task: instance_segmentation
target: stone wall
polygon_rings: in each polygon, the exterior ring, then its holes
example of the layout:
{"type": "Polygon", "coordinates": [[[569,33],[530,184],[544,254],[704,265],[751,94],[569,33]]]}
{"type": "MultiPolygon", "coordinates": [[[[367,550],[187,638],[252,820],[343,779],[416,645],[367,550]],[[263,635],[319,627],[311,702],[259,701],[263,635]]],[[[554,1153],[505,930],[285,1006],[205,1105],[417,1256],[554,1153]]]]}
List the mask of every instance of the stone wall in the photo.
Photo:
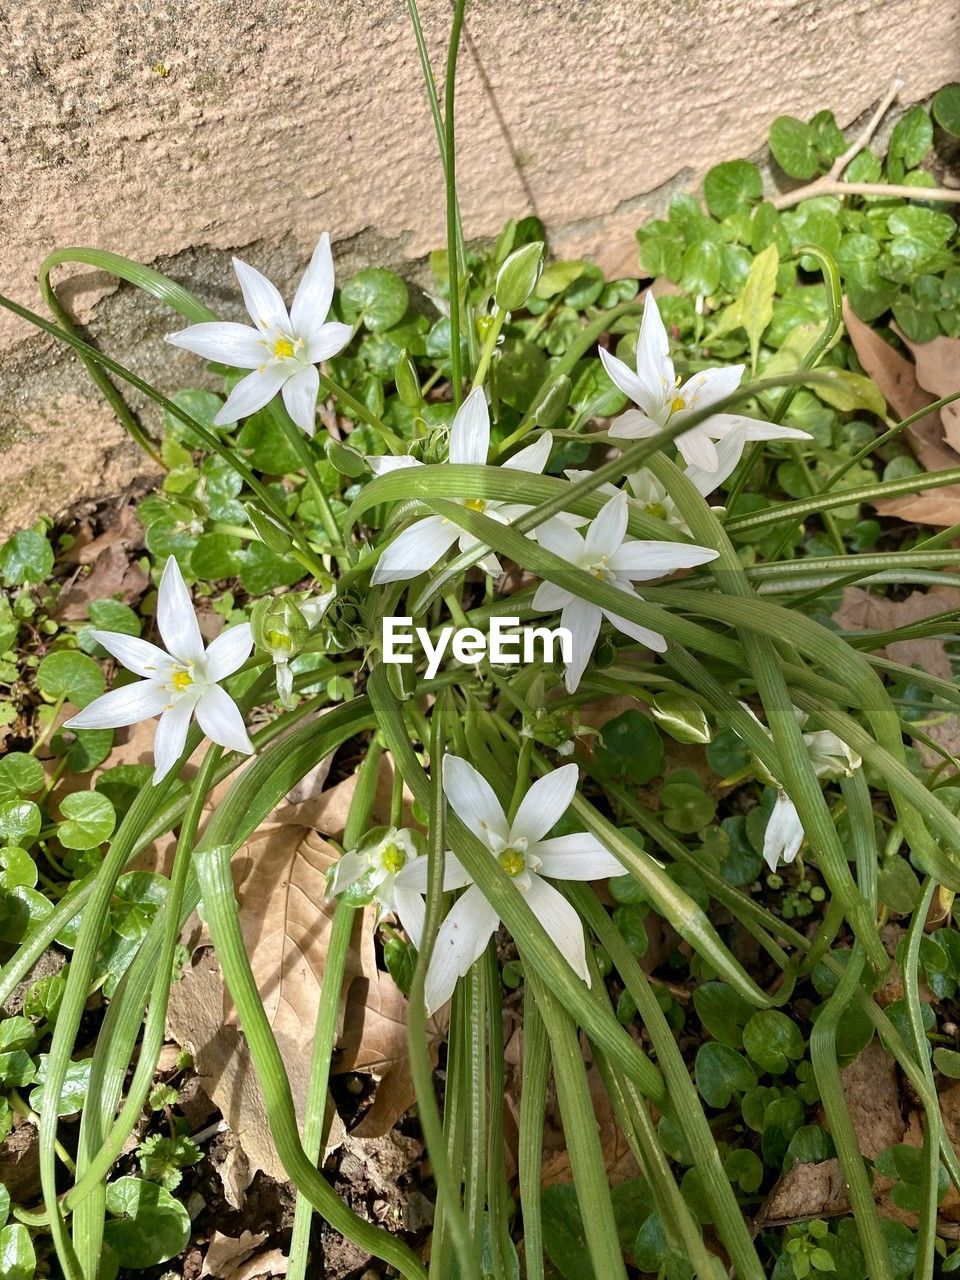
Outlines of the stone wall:
{"type": "MultiPolygon", "coordinates": [[[[442,191],[432,123],[426,106],[413,36],[404,0],[210,0],[204,6],[166,0],[39,0],[0,11],[0,291],[37,308],[36,270],[45,253],[62,245],[96,245],[161,267],[228,311],[235,291],[228,254],[238,250],[285,286],[292,282],[321,230],[330,229],[344,270],[376,260],[414,273],[425,252],[444,241],[442,191]]],[[[459,172],[467,236],[493,236],[506,217],[536,211],[549,226],[558,252],[589,255],[616,272],[635,269],[634,228],[679,189],[694,188],[716,160],[758,152],[773,116],[832,107],[842,127],[864,115],[898,71],[907,104],[960,77],[960,11],[955,0],[472,0],[459,80],[459,172]]],[[[79,498],[115,492],[144,472],[144,461],[115,424],[73,358],[4,312],[0,315],[0,532],[62,509],[79,498]]],[[[160,335],[174,323],[160,308],[90,270],[61,270],[62,294],[106,349],[168,389],[197,379],[197,362],[164,346],[160,335]]],[[[439,71],[450,10],[449,0],[421,0],[423,23],[439,71]]]]}

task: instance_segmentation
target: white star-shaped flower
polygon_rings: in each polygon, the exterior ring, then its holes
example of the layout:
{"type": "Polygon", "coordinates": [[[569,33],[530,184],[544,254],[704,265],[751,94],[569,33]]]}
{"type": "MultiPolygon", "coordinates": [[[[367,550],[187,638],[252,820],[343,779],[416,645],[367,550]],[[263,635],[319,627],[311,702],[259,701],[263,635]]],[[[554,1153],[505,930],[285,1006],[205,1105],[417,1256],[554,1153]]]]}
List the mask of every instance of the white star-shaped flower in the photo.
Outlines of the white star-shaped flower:
{"type": "Polygon", "coordinates": [[[424,901],[419,890],[397,883],[398,873],[415,861],[422,863],[425,878],[427,858],[421,855],[409,830],[391,827],[371,841],[345,854],[335,866],[330,883],[330,894],[337,897],[355,886],[397,917],[415,946],[420,948],[425,915],[424,901]]]}
{"type": "Polygon", "coordinates": [[[110,654],[142,679],[103,694],[65,723],[65,728],[100,729],[126,726],[159,716],[154,745],[155,767],[153,782],[158,783],[172,768],[183,751],[190,721],[194,715],[206,736],[225,748],[249,755],[253,750],[238,706],[218,683],[237,671],[249,656],[253,646],[250,624],[244,623],[224,631],[205,649],[189,593],[175,557],[168,557],[157,595],[157,623],[166,651],[138,637],[95,629],[91,634],[110,654]]]}
{"type": "MultiPolygon", "coordinates": [[[[725,398],[739,387],[745,366],[739,365],[702,370],[680,385],[669,352],[668,338],[654,296],[647,294],[636,349],[636,372],[615,356],[601,348],[599,354],[607,373],[619,389],[633,401],[637,408],[626,412],[612,424],[609,435],[636,439],[650,437],[667,427],[725,398]]],[[[779,439],[810,439],[808,433],[736,414],[722,413],[712,415],[674,439],[677,447],[686,462],[708,473],[716,473],[722,464],[715,443],[737,429],[743,431],[743,442],[779,439]]]]}
{"type": "MultiPolygon", "coordinates": [[[[589,985],[590,977],[586,962],[583,926],[576,911],[547,880],[586,881],[622,875],[625,869],[595,836],[585,833],[545,838],[570,806],[578,780],[577,765],[568,764],[537,780],[526,793],[511,824],[488,781],[466,759],[448,754],[443,761],[443,789],[449,806],[503,868],[575,972],[589,985]]],[[[444,890],[469,886],[447,915],[438,933],[425,982],[425,1004],[431,1013],[451,998],[457,981],[474,964],[501,923],[496,912],[453,852],[445,853],[444,890]]],[[[396,879],[402,889],[426,890],[426,858],[407,863],[396,879]]]]}
{"type": "MultiPolygon", "coordinates": [[[[483,545],[476,538],[445,518],[435,515],[416,521],[397,536],[383,551],[372,575],[372,585],[410,579],[433,567],[456,542],[465,553],[483,545]]],[[[490,418],[483,389],[479,386],[469,394],[457,412],[451,425],[448,455],[449,463],[486,465],[490,443],[490,418]]],[[[552,438],[544,432],[537,440],[505,461],[502,467],[541,475],[550,455],[552,438]]],[[[493,500],[470,498],[456,501],[507,525],[530,508],[526,505],[493,500]]],[[[412,456],[375,456],[366,459],[376,475],[424,465],[412,456]]],[[[480,563],[485,572],[496,576],[502,570],[496,556],[489,552],[480,563]]]]}
{"type": "MultiPolygon", "coordinates": [[[[627,536],[628,502],[626,494],[619,490],[605,505],[590,524],[585,535],[559,520],[543,523],[536,531],[540,544],[572,566],[584,570],[638,599],[631,583],[659,578],[678,569],[696,567],[715,559],[718,553],[713,549],[672,541],[641,541],[627,536]]],[[[660,653],[667,647],[663,636],[549,582],[542,582],[533,599],[533,608],[544,611],[561,610],[561,626],[569,630],[572,640],[572,660],[565,669],[566,687],[570,693],[576,690],[593,650],[604,615],[621,632],[660,653]]]]}
{"type": "Polygon", "coordinates": [[[314,435],[319,378],[316,365],[340,352],[353,336],[350,325],[326,321],[334,292],[334,271],[328,233],[323,233],[298,287],[289,314],[277,288],[253,267],[234,256],[233,263],[253,326],[229,322],[201,322],[166,337],[168,342],[202,357],[251,372],[238,382],[214,420],[218,424],[227,425],[250,415],[265,406],[280,391],[289,416],[307,435],[314,435]]]}

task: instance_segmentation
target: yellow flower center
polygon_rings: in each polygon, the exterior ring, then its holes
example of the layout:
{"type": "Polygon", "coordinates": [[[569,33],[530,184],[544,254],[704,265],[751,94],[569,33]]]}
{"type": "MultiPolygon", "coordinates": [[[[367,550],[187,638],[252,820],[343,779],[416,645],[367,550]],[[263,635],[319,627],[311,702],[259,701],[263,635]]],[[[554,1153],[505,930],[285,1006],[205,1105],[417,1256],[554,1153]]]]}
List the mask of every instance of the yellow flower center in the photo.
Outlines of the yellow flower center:
{"type": "Polygon", "coordinates": [[[288,338],[280,337],[275,341],[273,352],[274,356],[279,359],[287,359],[293,356],[295,351],[294,344],[288,338]]]}
{"type": "Polygon", "coordinates": [[[294,646],[290,635],[274,629],[267,630],[265,638],[272,651],[288,651],[294,646]]]}
{"type": "Polygon", "coordinates": [[[664,504],[657,502],[652,502],[647,504],[646,509],[647,513],[653,517],[658,519],[665,520],[668,514],[664,504]]]}
{"type": "Polygon", "coordinates": [[[464,505],[469,509],[483,514],[486,504],[483,499],[475,498],[469,498],[471,499],[466,499],[464,505]]]}
{"type": "Polygon", "coordinates": [[[183,670],[174,673],[172,677],[172,684],[175,690],[181,693],[191,686],[193,682],[193,678],[187,671],[183,670]]]}
{"type": "Polygon", "coordinates": [[[677,395],[672,401],[670,407],[671,412],[674,413],[681,411],[686,407],[686,403],[683,397],[677,395]]]}
{"type": "Polygon", "coordinates": [[[524,854],[518,849],[511,847],[506,847],[498,856],[499,863],[510,877],[517,877],[526,868],[526,859],[524,854]]]}
{"type": "Polygon", "coordinates": [[[395,843],[390,843],[382,852],[382,864],[387,873],[396,874],[406,865],[407,856],[403,849],[395,843]]]}

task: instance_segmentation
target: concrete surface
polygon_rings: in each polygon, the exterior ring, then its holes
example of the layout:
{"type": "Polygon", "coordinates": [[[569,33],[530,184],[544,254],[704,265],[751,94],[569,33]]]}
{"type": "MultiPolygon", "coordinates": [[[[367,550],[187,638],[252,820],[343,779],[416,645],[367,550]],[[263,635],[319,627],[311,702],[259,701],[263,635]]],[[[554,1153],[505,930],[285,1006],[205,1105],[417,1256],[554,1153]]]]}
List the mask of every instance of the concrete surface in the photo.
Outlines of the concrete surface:
{"type": "MultiPolygon", "coordinates": [[[[344,270],[375,261],[416,272],[416,263],[444,238],[440,170],[404,0],[213,0],[202,6],[162,0],[41,0],[0,12],[0,292],[38,307],[35,272],[46,252],[64,244],[101,246],[165,268],[229,313],[235,293],[228,253],[239,250],[288,288],[321,230],[330,229],[344,270]]],[[[547,223],[560,253],[592,256],[612,271],[635,271],[634,228],[680,188],[694,188],[711,162],[758,151],[773,116],[832,107],[843,126],[864,115],[897,70],[906,81],[902,101],[915,102],[960,75],[960,7],[951,0],[472,0],[459,80],[459,174],[467,236],[493,236],[506,218],[535,210],[547,223]]],[[[0,317],[0,532],[120,486],[144,471],[144,464],[68,355],[4,312],[0,317]]],[[[61,271],[64,295],[107,350],[171,388],[196,379],[197,361],[160,343],[170,323],[160,309],[90,271],[61,271]]],[[[449,0],[422,0],[422,17],[438,72],[450,13],[449,0]]]]}

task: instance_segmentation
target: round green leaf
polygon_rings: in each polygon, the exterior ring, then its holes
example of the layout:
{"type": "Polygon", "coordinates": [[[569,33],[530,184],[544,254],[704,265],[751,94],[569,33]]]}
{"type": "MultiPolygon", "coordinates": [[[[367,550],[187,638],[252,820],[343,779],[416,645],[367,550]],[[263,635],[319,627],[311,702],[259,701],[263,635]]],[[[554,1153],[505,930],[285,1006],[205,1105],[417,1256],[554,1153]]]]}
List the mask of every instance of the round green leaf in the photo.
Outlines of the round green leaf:
{"type": "Polygon", "coordinates": [[[960,84],[953,84],[939,90],[933,99],[932,108],[933,115],[938,124],[947,132],[956,137],[960,137],[960,84]]]}
{"type": "Polygon", "coordinates": [[[36,1257],[32,1240],[27,1227],[20,1223],[10,1223],[0,1231],[0,1274],[7,1280],[33,1280],[36,1273],[36,1257]]]}
{"type": "Polygon", "coordinates": [[[704,195],[707,206],[712,215],[721,220],[733,214],[749,210],[762,196],[762,179],[758,167],[747,161],[738,159],[716,165],[707,172],[704,182],[704,195]]]}
{"type": "Polygon", "coordinates": [[[770,148],[779,166],[788,176],[799,179],[811,179],[818,171],[817,132],[812,126],[790,116],[779,116],[771,125],[769,137],[770,148]]]}
{"type": "Polygon", "coordinates": [[[11,752],[0,760],[0,803],[7,800],[30,795],[42,789],[45,779],[43,767],[36,758],[25,753],[11,752]]]}
{"type": "Polygon", "coordinates": [[[407,309],[408,301],[408,291],[405,282],[393,272],[380,268],[370,268],[357,273],[344,286],[341,292],[341,309],[344,319],[351,324],[361,317],[366,328],[373,332],[390,329],[401,321],[407,309]]]}
{"type": "Polygon", "coordinates": [[[602,727],[600,741],[595,753],[595,766],[602,775],[609,777],[620,777],[639,785],[644,785],[660,773],[663,761],[663,744],[652,721],[637,711],[629,710],[606,722],[602,727]]]}
{"type": "Polygon", "coordinates": [[[179,1254],[185,1248],[190,1236],[190,1219],[185,1207],[164,1188],[155,1183],[128,1176],[108,1184],[106,1191],[106,1207],[116,1220],[106,1223],[104,1238],[117,1255],[121,1267],[140,1270],[160,1264],[179,1254]]]}
{"type": "Polygon", "coordinates": [[[71,849],[84,850],[93,848],[107,840],[112,835],[116,822],[113,806],[105,795],[96,791],[80,791],[66,796],[61,805],[61,813],[66,820],[61,822],[58,828],[58,838],[63,846],[71,849]]]}
{"type": "Polygon", "coordinates": [[[21,886],[32,888],[36,886],[38,875],[36,864],[30,854],[21,847],[14,846],[0,849],[0,881],[6,889],[21,886]]]}
{"type": "Polygon", "coordinates": [[[697,1088],[707,1105],[719,1109],[727,1107],[735,1093],[742,1093],[756,1085],[757,1079],[755,1070],[743,1055],[726,1045],[710,1041],[699,1049],[695,1061],[695,1074],[697,1088]]]}
{"type": "Polygon", "coordinates": [[[732,1048],[739,1049],[743,1044],[743,1027],[752,1015],[752,1006],[731,987],[721,982],[700,983],[694,990],[694,1006],[702,1024],[713,1038],[732,1048]]]}
{"type": "Polygon", "coordinates": [[[37,669],[37,683],[42,692],[52,700],[64,698],[80,708],[84,707],[104,691],[105,680],[101,669],[93,659],[81,653],[70,651],[56,651],[43,658],[37,669]]]}
{"type": "Polygon", "coordinates": [[[90,729],[88,730],[60,730],[54,736],[51,743],[52,751],[65,756],[67,767],[72,773],[82,773],[91,771],[109,755],[113,745],[114,729],[90,729]]]}
{"type": "Polygon", "coordinates": [[[41,583],[51,574],[54,562],[53,551],[46,537],[34,530],[22,530],[14,535],[0,547],[0,578],[5,586],[14,587],[29,583],[41,583]]]}
{"type": "Polygon", "coordinates": [[[781,1074],[787,1070],[791,1062],[802,1057],[804,1049],[804,1038],[796,1024],[784,1014],[776,1010],[761,1010],[754,1014],[745,1025],[743,1035],[744,1048],[752,1060],[769,1074],[781,1074]]]}
{"type": "Polygon", "coordinates": [[[28,845],[35,839],[41,829],[41,817],[39,808],[34,802],[27,800],[12,800],[0,804],[0,839],[6,844],[12,846],[28,845]]]}
{"type": "Polygon", "coordinates": [[[940,1047],[933,1051],[933,1063],[940,1073],[952,1079],[960,1079],[960,1053],[940,1047]]]}

